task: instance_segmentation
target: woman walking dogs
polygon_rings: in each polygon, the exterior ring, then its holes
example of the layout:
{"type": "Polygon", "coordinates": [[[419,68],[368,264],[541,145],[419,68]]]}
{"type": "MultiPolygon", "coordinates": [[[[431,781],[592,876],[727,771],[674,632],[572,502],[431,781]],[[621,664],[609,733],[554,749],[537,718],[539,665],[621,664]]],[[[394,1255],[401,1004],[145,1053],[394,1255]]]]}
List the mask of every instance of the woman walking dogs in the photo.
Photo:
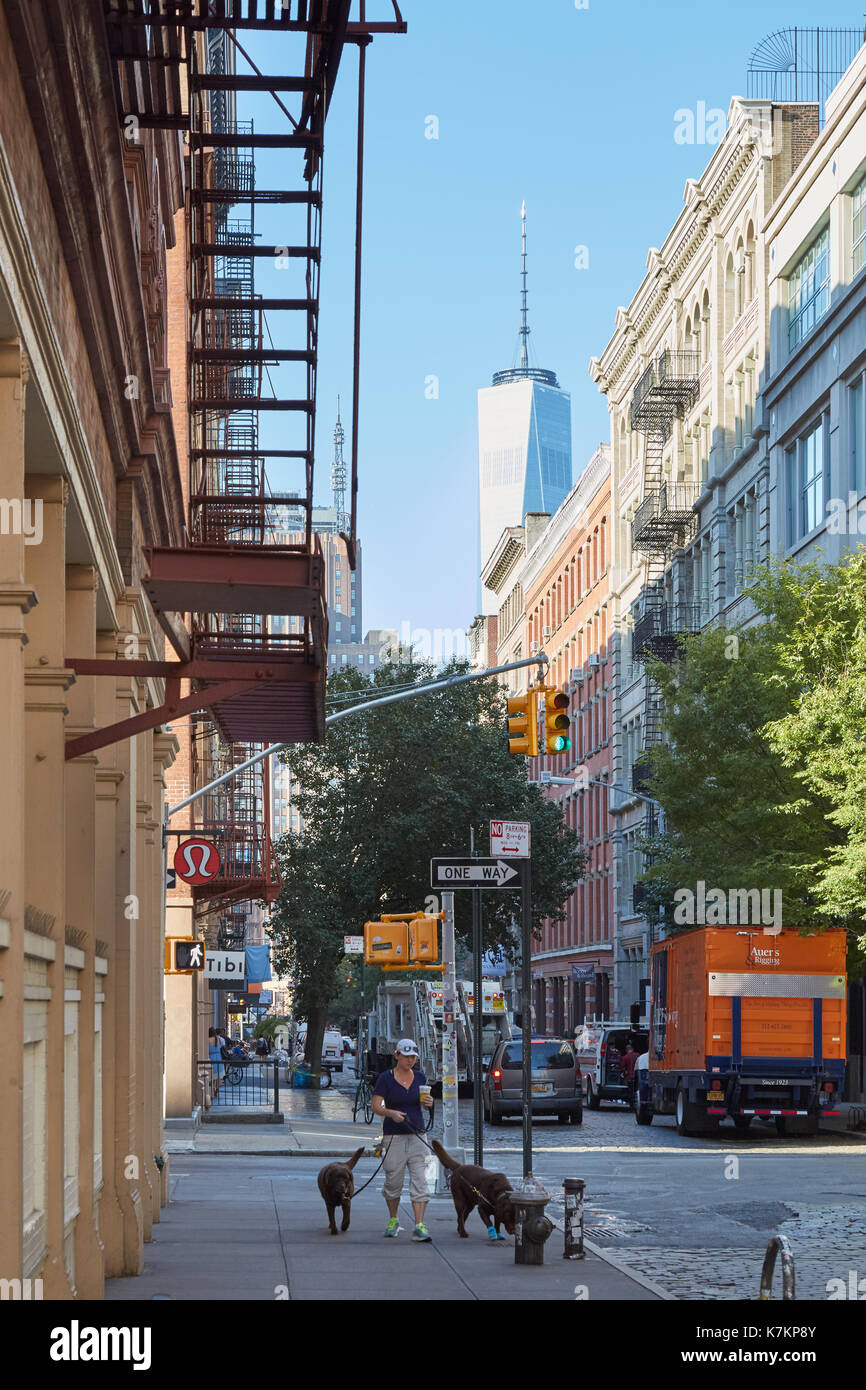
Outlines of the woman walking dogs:
{"type": "Polygon", "coordinates": [[[399,1232],[398,1211],[407,1165],[410,1173],[410,1192],[416,1224],[411,1238],[416,1241],[428,1241],[432,1239],[423,1221],[427,1200],[425,1164],[427,1149],[418,1134],[424,1127],[422,1108],[433,1104],[424,1073],[413,1066],[418,1060],[418,1048],[411,1039],[400,1039],[395,1048],[395,1067],[381,1073],[374,1088],[373,1109],[376,1114],[383,1116],[383,1133],[387,1147],[384,1162],[385,1181],[383,1191],[389,1214],[389,1220],[384,1235],[395,1238],[399,1232]]]}

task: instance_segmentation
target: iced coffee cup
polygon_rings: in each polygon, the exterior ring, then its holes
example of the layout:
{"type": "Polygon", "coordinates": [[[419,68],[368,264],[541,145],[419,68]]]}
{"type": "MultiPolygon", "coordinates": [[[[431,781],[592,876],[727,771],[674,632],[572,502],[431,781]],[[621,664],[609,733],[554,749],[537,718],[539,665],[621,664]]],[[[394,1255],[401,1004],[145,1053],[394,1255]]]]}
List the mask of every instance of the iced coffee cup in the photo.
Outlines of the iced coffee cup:
{"type": "Polygon", "coordinates": [[[429,1098],[431,1095],[431,1085],[420,1085],[419,1090],[422,1106],[425,1102],[425,1097],[429,1098]]]}

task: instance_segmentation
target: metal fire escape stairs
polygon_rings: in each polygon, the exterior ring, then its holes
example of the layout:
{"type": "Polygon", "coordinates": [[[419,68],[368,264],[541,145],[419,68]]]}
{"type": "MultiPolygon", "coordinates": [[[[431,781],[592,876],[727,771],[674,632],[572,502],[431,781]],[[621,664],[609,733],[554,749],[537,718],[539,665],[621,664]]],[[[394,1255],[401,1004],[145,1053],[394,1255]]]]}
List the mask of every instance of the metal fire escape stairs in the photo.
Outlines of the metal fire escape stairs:
{"type": "MultiPolygon", "coordinates": [[[[352,0],[103,0],[121,126],[185,131],[189,153],[187,189],[189,504],[184,545],[150,547],[144,589],[179,660],[158,662],[68,660],[77,673],[162,677],[166,703],[120,723],[68,741],[66,758],[78,756],[187,714],[193,715],[192,785],[240,765],[264,743],[323,741],[327,658],[327,617],[322,549],[312,529],[324,125],[345,44],[359,46],[355,334],[351,516],[345,545],[355,566],[360,295],[360,252],[365,56],[374,33],[400,33],[407,29],[394,0],[392,21],[367,21],[365,0],[358,0],[359,20],[351,21],[352,0]],[[263,246],[256,231],[256,210],[266,204],[297,213],[303,229],[293,245],[263,246]],[[273,35],[273,53],[302,52],[295,73],[264,74],[237,37],[244,30],[273,35]],[[281,131],[262,133],[236,115],[240,93],[270,93],[288,122],[281,131]],[[291,294],[268,298],[256,293],[255,261],[278,258],[297,272],[291,294]],[[280,150],[286,187],[257,189],[254,158],[256,149],[280,150]],[[300,365],[304,384],[287,397],[263,390],[267,368],[300,365]],[[269,458],[300,469],[300,485],[278,494],[270,492],[264,467],[269,458]],[[281,347],[263,339],[269,312],[301,325],[300,339],[281,347]],[[260,412],[279,412],[281,449],[263,448],[258,425],[260,412]],[[304,535],[288,537],[287,518],[304,514],[304,535]],[[297,100],[293,117],[281,93],[297,100]],[[251,71],[238,73],[238,54],[251,71]]],[[[195,830],[218,844],[222,863],[217,880],[193,889],[197,913],[219,918],[218,938],[238,940],[240,903],[254,899],[271,902],[279,890],[279,876],[270,836],[270,779],[265,762],[242,772],[195,807],[195,830]]]]}
{"type": "MultiPolygon", "coordinates": [[[[697,486],[667,481],[664,475],[664,452],[676,419],[682,419],[699,397],[699,365],[696,353],[666,351],[648,365],[636,386],[630,409],[630,426],[646,436],[643,498],[632,520],[632,549],[644,557],[644,572],[640,614],[633,629],[633,656],[636,661],[659,659],[668,662],[676,659],[684,634],[697,628],[697,607],[690,604],[674,603],[665,591],[665,581],[674,551],[685,546],[696,529],[697,486]]],[[[646,668],[643,719],[643,755],[632,768],[632,789],[645,795],[650,767],[647,754],[660,740],[660,691],[646,668]]],[[[646,803],[645,833],[652,835],[656,829],[656,806],[646,803]]]]}
{"type": "MultiPolygon", "coordinates": [[[[173,544],[150,547],[145,588],[177,661],[67,659],[78,674],[162,679],[165,703],[115,724],[69,740],[65,754],[70,759],[206,708],[227,741],[237,743],[322,741],[324,734],[324,695],[327,672],[327,626],[323,558],[312,528],[323,140],[326,115],[346,45],[359,48],[358,161],[356,204],[355,386],[352,424],[356,423],[365,50],[375,34],[406,32],[396,1],[391,20],[367,20],[365,0],[355,0],[359,18],[351,18],[353,0],[103,0],[108,50],[112,59],[121,139],[151,129],[184,132],[188,143],[190,496],[186,530],[173,544]],[[293,246],[262,246],[255,231],[256,209],[272,203],[302,215],[304,230],[293,246]],[[256,259],[278,254],[301,273],[294,294],[272,298],[256,295],[251,271],[256,259]],[[287,119],[282,130],[264,134],[235,120],[238,93],[270,93],[287,119]],[[262,380],[268,365],[301,364],[305,384],[290,397],[263,393],[262,380]],[[263,315],[270,311],[300,316],[300,339],[280,347],[263,343],[263,315]],[[290,50],[289,73],[264,74],[243,48],[244,30],[267,38],[276,62],[290,50]],[[267,458],[294,461],[301,474],[299,486],[282,496],[268,495],[264,469],[267,458]],[[301,436],[284,449],[261,448],[257,421],[261,411],[276,412],[282,436],[299,420],[301,436]],[[279,150],[282,188],[256,189],[252,158],[255,149],[279,150]],[[306,515],[301,543],[276,544],[281,504],[306,515]],[[294,620],[276,637],[267,630],[270,614],[294,620]],[[236,51],[251,71],[237,72],[236,51]],[[293,116],[280,94],[296,106],[293,116]]],[[[350,562],[354,560],[357,477],[357,428],[352,443],[350,562]]]]}

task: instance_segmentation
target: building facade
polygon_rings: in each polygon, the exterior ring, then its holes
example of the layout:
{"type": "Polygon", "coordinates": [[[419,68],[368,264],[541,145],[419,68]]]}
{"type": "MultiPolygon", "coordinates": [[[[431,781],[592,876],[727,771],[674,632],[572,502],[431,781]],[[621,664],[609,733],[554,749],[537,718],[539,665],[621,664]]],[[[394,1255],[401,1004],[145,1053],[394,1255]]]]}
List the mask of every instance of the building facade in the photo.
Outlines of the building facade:
{"type": "Polygon", "coordinates": [[[101,1297],[105,1276],[136,1273],[165,1195],[168,1172],[162,1141],[164,878],[161,830],[166,778],[179,745],[171,730],[158,727],[77,757],[67,745],[101,725],[136,716],[163,701],[162,681],[148,675],[96,676],[76,671],[76,662],[115,657],[163,658],[165,638],[143,587],[143,545],[177,545],[184,525],[181,464],[172,416],[168,296],[179,255],[175,219],[185,196],[177,133],[141,129],[135,141],[123,138],[101,7],[49,5],[30,0],[0,7],[0,447],[2,635],[0,749],[4,786],[0,843],[0,1028],[4,1057],[0,1169],[0,1272],[5,1278],[40,1279],[44,1298],[101,1297]]]}
{"type": "Polygon", "coordinates": [[[770,336],[770,259],[764,231],[765,218],[818,135],[817,104],[732,100],[726,133],[700,178],[687,180],[683,210],[661,247],[648,252],[646,277],[627,308],[618,309],[616,331],[601,357],[590,362],[590,371],[608,400],[611,421],[614,591],[612,778],[623,791],[615,813],[614,847],[616,970],[614,1013],[627,1018],[631,1004],[644,1001],[652,930],[640,912],[641,838],[658,827],[657,807],[646,799],[642,756],[660,737],[658,696],[644,668],[644,655],[674,656],[678,635],[713,622],[736,624],[751,617],[743,591],[750,567],[771,551],[771,512],[766,409],[762,395],[770,336]]]}
{"type": "Polygon", "coordinates": [[[613,976],[613,884],[610,817],[611,741],[610,449],[601,444],[570,493],[528,549],[514,577],[522,596],[523,645],[528,654],[542,649],[550,659],[546,683],[568,695],[572,749],[561,754],[539,756],[530,775],[538,779],[546,773],[572,781],[572,786],[552,786],[544,792],[561,805],[566,824],[580,836],[588,855],[587,870],[566,903],[564,920],[545,923],[532,955],[533,999],[536,1029],[550,1036],[564,1036],[590,1016],[610,1017],[613,976]]]}

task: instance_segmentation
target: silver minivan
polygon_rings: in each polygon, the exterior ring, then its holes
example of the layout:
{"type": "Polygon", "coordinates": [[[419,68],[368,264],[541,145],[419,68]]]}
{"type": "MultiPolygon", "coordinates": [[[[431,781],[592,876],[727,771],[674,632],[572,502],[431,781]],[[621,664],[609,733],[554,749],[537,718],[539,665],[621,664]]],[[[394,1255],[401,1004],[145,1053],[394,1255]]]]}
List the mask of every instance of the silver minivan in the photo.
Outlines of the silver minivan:
{"type": "MultiPolygon", "coordinates": [[[[560,1123],[582,1124],[583,1114],[581,1074],[572,1043],[563,1039],[531,1039],[531,1057],[532,1115],[557,1115],[560,1123]]],[[[500,1125],[506,1115],[522,1115],[522,1041],[504,1040],[496,1046],[484,1080],[482,1092],[485,1120],[500,1125]]]]}

